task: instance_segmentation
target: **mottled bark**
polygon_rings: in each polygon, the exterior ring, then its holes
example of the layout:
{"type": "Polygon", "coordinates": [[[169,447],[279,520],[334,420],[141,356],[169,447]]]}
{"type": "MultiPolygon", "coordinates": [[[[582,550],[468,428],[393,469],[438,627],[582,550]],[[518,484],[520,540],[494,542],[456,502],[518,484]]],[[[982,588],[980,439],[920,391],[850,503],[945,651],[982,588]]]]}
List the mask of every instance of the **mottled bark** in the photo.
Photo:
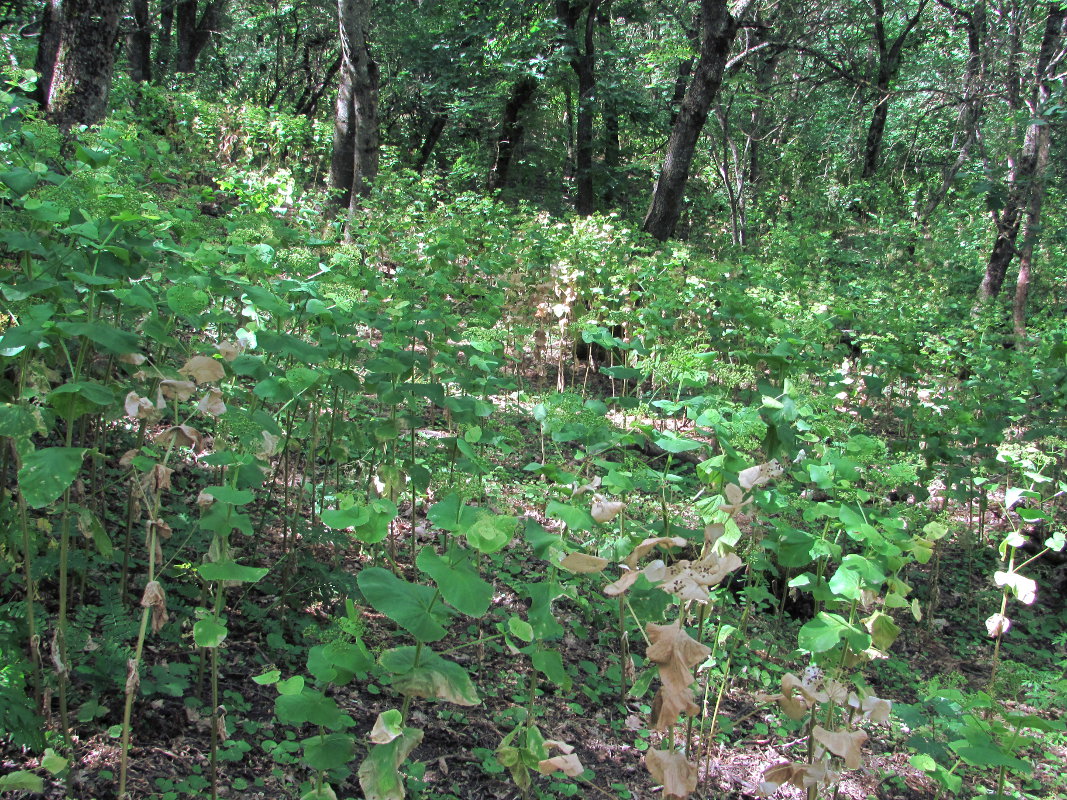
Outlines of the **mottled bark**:
{"type": "Polygon", "coordinates": [[[34,69],[39,76],[33,98],[44,108],[47,104],[59,48],[63,17],[63,0],[47,0],[43,12],[34,69]]]}
{"type": "Polygon", "coordinates": [[[61,22],[52,78],[47,89],[45,105],[46,118],[65,130],[79,124],[92,124],[102,119],[106,112],[114,64],[114,47],[124,0],[65,0],[61,4],[61,22]]]}
{"type": "Polygon", "coordinates": [[[339,207],[348,209],[350,218],[356,214],[378,171],[379,153],[378,100],[379,74],[377,65],[371,57],[368,40],[370,0],[337,0],[342,55],[331,164],[331,186],[337,191],[339,207]]]}
{"type": "Polygon", "coordinates": [[[131,0],[130,7],[134,22],[134,26],[127,35],[127,54],[129,62],[131,80],[135,82],[145,82],[151,80],[151,36],[149,7],[148,0],[131,0]]]}
{"type": "Polygon", "coordinates": [[[681,214],[684,192],[698,140],[721,84],[723,72],[736,31],[737,24],[727,7],[725,0],[701,0],[701,39],[700,56],[669,139],[663,164],[654,188],[650,206],[643,223],[643,229],[662,242],[672,235],[681,214]]]}
{"type": "Polygon", "coordinates": [[[333,78],[338,74],[342,63],[342,57],[339,53],[320,79],[305,87],[294,108],[294,113],[305,115],[309,117],[313,116],[319,103],[332,82],[333,78]]]}
{"type": "Polygon", "coordinates": [[[490,191],[502,190],[507,186],[510,168],[514,154],[524,134],[525,127],[524,118],[525,111],[532,103],[538,84],[533,76],[525,75],[513,84],[504,111],[500,130],[496,143],[496,156],[488,178],[488,187],[490,191]]]}

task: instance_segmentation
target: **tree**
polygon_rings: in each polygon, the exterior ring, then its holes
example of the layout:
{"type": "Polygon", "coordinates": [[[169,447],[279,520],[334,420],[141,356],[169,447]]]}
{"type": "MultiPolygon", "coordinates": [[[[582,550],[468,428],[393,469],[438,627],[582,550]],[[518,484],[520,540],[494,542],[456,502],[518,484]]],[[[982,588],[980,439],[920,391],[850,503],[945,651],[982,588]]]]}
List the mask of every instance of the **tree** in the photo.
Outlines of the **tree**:
{"type": "Polygon", "coordinates": [[[135,82],[143,82],[151,80],[151,39],[149,5],[148,0],[131,0],[130,8],[135,26],[127,34],[127,52],[129,63],[131,80],[135,82]]]}
{"type": "Polygon", "coordinates": [[[174,3],[177,32],[177,55],[175,67],[177,72],[192,73],[196,71],[196,63],[200,54],[211,40],[213,34],[218,31],[227,0],[210,0],[199,14],[199,0],[178,0],[174,3]]]}
{"type": "Polygon", "coordinates": [[[885,26],[886,18],[883,0],[871,0],[874,16],[875,45],[878,53],[877,71],[874,86],[875,104],[864,145],[862,178],[874,177],[878,167],[887,120],[892,82],[900,68],[903,47],[909,35],[917,24],[928,0],[921,0],[915,13],[905,21],[904,27],[890,44],[885,26]]]}
{"type": "Polygon", "coordinates": [[[379,156],[378,106],[379,74],[377,65],[371,56],[368,41],[370,0],[337,0],[342,59],[336,108],[331,169],[331,185],[338,193],[338,204],[353,216],[377,174],[379,156]]]}
{"type": "Polygon", "coordinates": [[[666,153],[643,224],[643,229],[662,242],[672,235],[680,217],[684,192],[697,143],[712,104],[719,90],[724,70],[737,28],[737,22],[726,6],[726,0],[701,0],[701,34],[700,55],[668,141],[666,153]]]}
{"type": "Polygon", "coordinates": [[[999,294],[1011,262],[1017,251],[1021,258],[1014,313],[1016,329],[1022,330],[1034,245],[1033,237],[1037,234],[1044,193],[1043,179],[1048,160],[1050,137],[1049,124],[1040,116],[1052,93],[1053,67],[1063,56],[1062,49],[1067,21],[1067,12],[1059,1],[1048,4],[1048,11],[1041,43],[1034,69],[1032,86],[1026,102],[1031,115],[1018,156],[1011,161],[1006,197],[1000,211],[993,213],[997,235],[979,291],[981,299],[988,300],[999,294]],[[1016,244],[1025,212],[1026,229],[1021,250],[1016,244]]]}
{"type": "Polygon", "coordinates": [[[106,112],[114,64],[114,47],[124,0],[49,0],[44,13],[36,64],[39,75],[38,94],[49,120],[65,130],[79,124],[92,124],[102,119],[106,112]]]}
{"type": "Polygon", "coordinates": [[[595,28],[597,12],[600,0],[556,0],[556,14],[566,32],[565,47],[571,67],[578,79],[578,107],[575,150],[575,172],[577,188],[575,207],[578,215],[587,216],[594,212],[593,160],[594,145],[593,134],[595,75],[595,28]]]}

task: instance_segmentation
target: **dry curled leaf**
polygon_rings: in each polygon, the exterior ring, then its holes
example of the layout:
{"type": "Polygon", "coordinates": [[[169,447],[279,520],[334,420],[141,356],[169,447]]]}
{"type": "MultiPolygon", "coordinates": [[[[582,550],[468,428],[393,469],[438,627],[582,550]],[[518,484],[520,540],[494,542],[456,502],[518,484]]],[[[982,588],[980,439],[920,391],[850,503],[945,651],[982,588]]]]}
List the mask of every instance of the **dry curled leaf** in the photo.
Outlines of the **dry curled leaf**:
{"type": "Polygon", "coordinates": [[[155,464],[152,469],[141,478],[142,485],[147,494],[154,494],[171,488],[171,477],[174,470],[159,464],[155,464]]]}
{"type": "Polygon", "coordinates": [[[208,492],[201,490],[196,499],[196,503],[201,509],[205,509],[211,506],[215,502],[215,498],[208,492]]]}
{"type": "Polygon", "coordinates": [[[607,559],[578,552],[572,552],[565,557],[560,563],[561,568],[573,573],[588,574],[594,574],[603,571],[610,563],[607,559]]]}
{"type": "Polygon", "coordinates": [[[699,772],[697,764],[690,762],[680,751],[650,750],[645,755],[645,765],[655,781],[663,785],[663,797],[683,800],[696,790],[699,772]]]}
{"type": "Polygon", "coordinates": [[[152,630],[154,634],[158,633],[169,619],[169,615],[167,610],[165,593],[160,583],[154,580],[147,583],[141,601],[141,607],[150,608],[152,612],[151,620],[152,630]]]}
{"type": "Polygon", "coordinates": [[[218,382],[225,378],[225,371],[221,363],[215,359],[207,356],[193,356],[178,370],[179,374],[185,375],[197,383],[207,383],[218,382]]]}
{"type": "Polygon", "coordinates": [[[684,547],[689,543],[684,537],[676,536],[674,537],[657,537],[647,538],[640,542],[626,558],[624,563],[632,569],[636,567],[637,562],[645,555],[652,550],[659,546],[672,547],[684,547]]]}
{"type": "Polygon", "coordinates": [[[127,416],[137,419],[151,419],[157,415],[157,410],[154,403],[148,398],[141,397],[134,391],[130,391],[127,395],[124,402],[124,408],[127,416]]]}
{"type": "Polygon", "coordinates": [[[592,504],[590,513],[594,520],[599,523],[608,523],[620,514],[625,508],[625,503],[620,501],[609,501],[598,495],[594,499],[592,504]]]}
{"type": "Polygon", "coordinates": [[[239,342],[222,341],[214,346],[225,361],[230,362],[234,361],[245,349],[243,344],[239,342]]]}
{"type": "Polygon", "coordinates": [[[166,429],[155,438],[157,443],[179,447],[190,447],[195,454],[202,451],[204,442],[202,434],[196,429],[187,425],[177,425],[166,429]]]}
{"type": "Polygon", "coordinates": [[[197,407],[199,411],[214,417],[218,417],[226,412],[226,406],[223,400],[221,391],[216,388],[210,388],[206,394],[200,400],[197,407]]]}
{"type": "Polygon", "coordinates": [[[815,740],[832,753],[844,759],[847,769],[858,769],[862,763],[861,747],[869,737],[864,730],[832,732],[820,726],[815,726],[812,731],[815,740]]]}
{"type": "Polygon", "coordinates": [[[600,487],[602,480],[599,475],[596,475],[591,482],[579,486],[575,484],[571,494],[572,499],[582,496],[584,494],[594,492],[600,487]]]}
{"type": "Polygon", "coordinates": [[[775,459],[769,462],[748,468],[740,472],[738,476],[738,484],[741,489],[748,490],[762,485],[783,474],[784,470],[779,462],[775,459]]]}
{"type": "Polygon", "coordinates": [[[666,625],[646,624],[646,633],[651,643],[646,652],[646,657],[658,665],[660,679],[663,684],[659,694],[661,703],[656,728],[662,730],[675,721],[677,715],[683,713],[691,716],[700,710],[694,701],[691,688],[694,678],[690,669],[705,659],[711,652],[710,648],[694,640],[678,623],[666,625]]]}
{"type": "Polygon", "coordinates": [[[127,469],[132,466],[134,460],[141,452],[137,449],[129,449],[121,457],[119,461],[119,466],[122,468],[127,469]]]}
{"type": "MultiPolygon", "coordinates": [[[[169,380],[161,380],[159,386],[159,392],[162,398],[183,401],[190,399],[193,395],[195,391],[195,383],[191,381],[169,380]]],[[[161,400],[157,400],[157,406],[161,407],[165,405],[161,400]]]]}
{"type": "Polygon", "coordinates": [[[607,585],[604,589],[604,594],[610,597],[616,597],[626,592],[636,581],[643,572],[637,571],[626,571],[617,580],[607,585]]]}
{"type": "Polygon", "coordinates": [[[128,659],[127,664],[127,677],[125,685],[125,693],[128,695],[135,694],[140,684],[140,677],[138,667],[138,662],[134,659],[128,659]]]}
{"type": "Polygon", "coordinates": [[[138,353],[123,353],[118,356],[118,360],[122,363],[131,364],[129,365],[138,366],[144,364],[147,359],[145,355],[138,353]]]}
{"type": "Polygon", "coordinates": [[[577,755],[571,754],[562,754],[551,758],[539,761],[537,768],[541,774],[549,774],[556,771],[561,771],[568,776],[573,777],[579,777],[585,770],[577,755]]]}
{"type": "Polygon", "coordinates": [[[387,744],[400,735],[400,730],[396,729],[385,720],[383,712],[378,715],[370,733],[370,740],[376,744],[387,744]]]}
{"type": "Polygon", "coordinates": [[[265,430],[261,432],[263,442],[258,453],[261,457],[269,458],[277,454],[282,449],[281,444],[282,440],[281,436],[274,435],[265,430]]]}
{"type": "Polygon", "coordinates": [[[720,504],[719,509],[724,512],[733,516],[741,509],[752,502],[751,496],[746,496],[744,491],[736,484],[731,483],[726,485],[724,489],[724,495],[727,503],[720,504]]]}
{"type": "Polygon", "coordinates": [[[721,557],[710,553],[702,559],[693,562],[682,560],[671,566],[664,569],[661,575],[658,570],[644,572],[651,581],[654,574],[662,581],[660,588],[684,601],[708,602],[710,589],[718,584],[732,571],[742,566],[743,562],[734,552],[721,557]]]}

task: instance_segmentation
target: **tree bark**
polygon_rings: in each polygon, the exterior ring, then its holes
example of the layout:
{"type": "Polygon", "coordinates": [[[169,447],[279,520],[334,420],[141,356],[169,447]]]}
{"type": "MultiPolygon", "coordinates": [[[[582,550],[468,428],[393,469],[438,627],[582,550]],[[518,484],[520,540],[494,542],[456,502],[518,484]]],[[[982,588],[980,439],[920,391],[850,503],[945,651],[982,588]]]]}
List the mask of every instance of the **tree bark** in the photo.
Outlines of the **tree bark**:
{"type": "Polygon", "coordinates": [[[127,51],[130,68],[130,78],[135,82],[146,82],[151,80],[151,39],[149,5],[147,0],[131,0],[130,6],[134,22],[134,27],[127,35],[127,51]]]}
{"type": "Polygon", "coordinates": [[[354,217],[377,174],[379,158],[379,136],[378,103],[379,74],[377,65],[371,57],[367,36],[370,14],[370,0],[337,0],[342,55],[331,164],[331,185],[338,193],[338,206],[348,209],[350,218],[354,217]]]}
{"type": "MultiPolygon", "coordinates": [[[[1028,285],[1033,248],[1033,241],[1039,222],[1044,189],[1043,178],[1048,159],[1049,125],[1039,117],[1052,92],[1050,66],[1058,55],[1064,37],[1067,12],[1059,2],[1049,3],[1045,27],[1034,73],[1034,84],[1027,102],[1033,121],[1027,126],[1022,147],[1010,171],[1007,196],[1004,206],[994,217],[997,235],[979,291],[980,300],[990,300],[999,294],[1011,262],[1016,252],[1016,243],[1025,209],[1028,216],[1028,233],[1023,245],[1030,252],[1021,251],[1026,257],[1024,286],[1028,285]]],[[[1024,315],[1027,289],[1023,287],[1021,294],[1020,313],[1024,315]]]]}
{"type": "Polygon", "coordinates": [[[594,150],[593,131],[595,79],[595,26],[598,0],[556,0],[557,17],[567,30],[567,47],[571,67],[578,79],[578,106],[575,149],[576,211],[580,216],[589,216],[595,209],[595,202],[593,178],[593,158],[594,150]],[[578,42],[579,25],[584,12],[585,21],[581,48],[578,42]]]}
{"type": "Polygon", "coordinates": [[[306,88],[294,108],[294,113],[312,117],[318,105],[333,79],[339,72],[342,62],[342,56],[339,54],[330,65],[322,78],[306,88]]]}
{"type": "Polygon", "coordinates": [[[160,26],[155,60],[157,77],[167,74],[171,68],[172,36],[174,25],[175,0],[162,0],[160,8],[160,26]]]}
{"type": "Polygon", "coordinates": [[[488,179],[488,190],[493,191],[502,190],[507,186],[510,168],[514,154],[524,134],[525,126],[523,117],[526,109],[531,105],[538,85],[537,79],[530,75],[524,75],[513,85],[505,107],[500,130],[496,144],[496,157],[488,179]]]}
{"type": "Polygon", "coordinates": [[[864,161],[862,177],[866,179],[874,176],[878,169],[888,114],[891,84],[900,67],[902,51],[907,37],[916,26],[928,0],[920,0],[918,8],[914,15],[908,19],[903,29],[893,42],[889,44],[885,28],[885,12],[883,0],[872,0],[874,12],[875,37],[879,56],[875,89],[875,104],[864,147],[864,161]]]}
{"type": "Polygon", "coordinates": [[[417,173],[422,173],[444,131],[447,124],[448,114],[444,112],[435,112],[432,117],[430,125],[420,148],[418,159],[415,168],[417,173]]]}
{"type": "MultiPolygon", "coordinates": [[[[92,124],[102,119],[106,112],[114,64],[114,46],[117,36],[124,0],[64,0],[61,4],[59,36],[51,79],[46,91],[45,112],[48,119],[66,131],[78,124],[92,124]]],[[[42,60],[46,62],[50,59],[46,52],[42,60]]],[[[41,46],[46,45],[43,37],[41,46]]]]}
{"type": "Polygon", "coordinates": [[[727,7],[725,0],[701,0],[701,41],[700,56],[670,136],[664,161],[654,188],[650,206],[643,222],[643,229],[662,242],[672,235],[681,214],[684,192],[698,139],[706,121],[710,109],[720,87],[727,58],[736,32],[737,24],[727,7]]]}
{"type": "Polygon", "coordinates": [[[196,63],[200,54],[210,41],[212,36],[219,28],[226,0],[210,0],[198,20],[198,0],[177,0],[176,5],[177,41],[178,49],[175,70],[181,73],[195,73],[196,63]]]}
{"type": "MultiPolygon", "coordinates": [[[[619,170],[621,159],[621,146],[619,116],[616,99],[613,92],[605,92],[601,100],[601,110],[604,134],[604,155],[605,181],[602,195],[605,206],[610,207],[614,205],[616,185],[619,178],[619,170]]],[[[604,49],[610,52],[613,46],[611,24],[611,0],[607,0],[600,8],[597,18],[598,26],[605,45],[604,49]]]]}
{"type": "Polygon", "coordinates": [[[63,0],[47,0],[42,16],[40,33],[34,68],[38,75],[34,98],[42,108],[47,106],[49,94],[58,54],[63,18],[63,0]]]}

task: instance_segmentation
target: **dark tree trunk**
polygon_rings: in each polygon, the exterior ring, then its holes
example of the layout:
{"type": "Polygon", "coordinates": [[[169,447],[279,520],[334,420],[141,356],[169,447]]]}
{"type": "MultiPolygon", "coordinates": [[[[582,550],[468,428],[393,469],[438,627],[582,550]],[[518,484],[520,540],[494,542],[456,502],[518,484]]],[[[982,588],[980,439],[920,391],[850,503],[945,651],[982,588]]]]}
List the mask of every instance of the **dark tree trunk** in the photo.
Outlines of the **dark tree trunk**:
{"type": "Polygon", "coordinates": [[[226,0],[210,0],[198,20],[198,0],[176,0],[177,40],[178,49],[175,70],[181,73],[192,73],[196,71],[196,63],[200,54],[210,41],[212,36],[219,28],[226,0]]]}
{"type": "MultiPolygon", "coordinates": [[[[621,160],[620,124],[616,99],[613,93],[609,91],[602,98],[601,112],[604,132],[604,164],[606,176],[603,192],[603,203],[610,208],[615,203],[615,192],[621,160]]],[[[605,45],[604,49],[610,52],[613,47],[611,25],[611,2],[609,0],[601,6],[597,21],[605,45]]]]}
{"type": "Polygon", "coordinates": [[[537,80],[532,75],[525,75],[513,85],[504,110],[500,132],[497,138],[496,149],[496,157],[488,179],[488,187],[490,191],[502,190],[507,186],[509,173],[514,154],[524,134],[525,126],[523,117],[527,107],[531,105],[538,86],[537,80]]]}
{"type": "Polygon", "coordinates": [[[58,54],[63,18],[63,0],[47,0],[42,16],[40,33],[34,68],[39,77],[33,97],[41,107],[46,107],[58,54]]]}
{"type": "Polygon", "coordinates": [[[994,218],[997,235],[979,291],[981,299],[988,300],[999,294],[1011,262],[1016,252],[1016,244],[1024,212],[1027,216],[1027,234],[1020,252],[1026,274],[1020,276],[1023,288],[1017,287],[1016,327],[1022,329],[1033,249],[1033,238],[1038,229],[1044,192],[1043,177],[1048,160],[1049,138],[1049,125],[1039,117],[1052,92],[1050,69],[1066,32],[1067,12],[1057,1],[1049,4],[1045,28],[1034,74],[1034,83],[1028,103],[1033,122],[1027,126],[1022,147],[1010,173],[1007,197],[1003,208],[994,218]]]}
{"type": "Polygon", "coordinates": [[[885,12],[883,0],[872,0],[874,12],[875,38],[879,53],[878,69],[875,84],[875,104],[865,141],[862,177],[866,179],[874,176],[878,169],[888,114],[891,85],[900,67],[902,51],[907,38],[918,22],[928,0],[920,0],[918,8],[914,15],[908,19],[903,29],[893,42],[889,44],[885,26],[885,12]]]}
{"type": "Polygon", "coordinates": [[[55,57],[52,78],[47,90],[45,108],[49,120],[65,130],[79,124],[92,124],[102,119],[106,112],[114,63],[114,47],[124,0],[63,0],[58,48],[55,57]]]}
{"type": "Polygon", "coordinates": [[[130,6],[134,22],[134,26],[127,36],[127,51],[130,68],[130,78],[135,82],[145,82],[151,80],[151,40],[149,6],[148,0],[131,0],[130,6]]]}
{"type": "Polygon", "coordinates": [[[433,116],[428,130],[420,148],[419,154],[415,168],[417,173],[422,173],[444,131],[447,124],[448,116],[445,112],[435,112],[433,116]]]}
{"type": "Polygon", "coordinates": [[[925,232],[930,219],[947,194],[959,171],[969,159],[971,148],[981,140],[981,121],[984,108],[983,98],[986,79],[985,45],[987,33],[986,0],[975,0],[972,10],[966,11],[953,5],[947,0],[937,0],[939,4],[951,12],[965,31],[967,36],[969,54],[963,82],[964,96],[959,109],[959,129],[952,142],[957,151],[957,156],[953,163],[943,170],[940,184],[927,199],[920,216],[920,225],[925,232]]]}
{"type": "Polygon", "coordinates": [[[738,25],[727,8],[726,0],[701,0],[701,39],[700,56],[669,139],[663,164],[654,188],[651,203],[643,223],[643,229],[661,242],[672,235],[681,213],[685,187],[698,140],[721,84],[723,72],[738,25]]]}
{"type": "Polygon", "coordinates": [[[340,53],[329,66],[324,76],[313,84],[306,87],[294,108],[294,113],[304,115],[309,117],[313,116],[318,105],[332,81],[339,71],[342,63],[342,57],[340,53]]]}
{"type": "Polygon", "coordinates": [[[160,25],[157,50],[155,59],[157,76],[161,76],[167,73],[171,66],[172,34],[174,26],[174,13],[176,0],[162,0],[160,10],[160,25]]]}
{"type": "Polygon", "coordinates": [[[379,157],[378,97],[379,77],[378,67],[371,57],[367,35],[370,13],[370,0],[338,0],[339,25],[342,53],[331,166],[331,185],[338,193],[338,206],[348,209],[350,220],[355,215],[377,174],[379,157]]]}
{"type": "Polygon", "coordinates": [[[589,216],[595,209],[595,203],[593,179],[593,159],[594,151],[593,122],[595,110],[595,25],[598,0],[556,0],[557,17],[567,30],[566,46],[569,54],[570,65],[578,80],[578,106],[575,149],[576,211],[581,216],[589,216]],[[581,46],[579,46],[579,28],[584,12],[585,20],[581,46]]]}

